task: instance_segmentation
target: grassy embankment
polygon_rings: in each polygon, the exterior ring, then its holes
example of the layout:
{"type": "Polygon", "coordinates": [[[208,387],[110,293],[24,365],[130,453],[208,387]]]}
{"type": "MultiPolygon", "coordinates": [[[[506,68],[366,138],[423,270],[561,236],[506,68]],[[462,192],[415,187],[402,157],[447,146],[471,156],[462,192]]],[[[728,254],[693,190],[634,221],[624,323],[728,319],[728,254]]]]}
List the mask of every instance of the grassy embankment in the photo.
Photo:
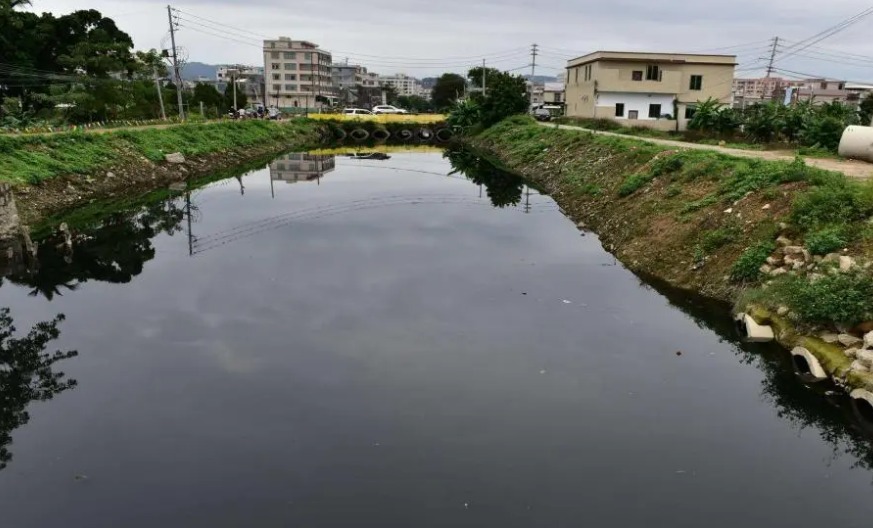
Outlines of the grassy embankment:
{"type": "Polygon", "coordinates": [[[36,184],[62,176],[95,176],[124,165],[162,162],[165,154],[178,152],[193,158],[221,152],[243,154],[252,149],[270,146],[312,143],[317,125],[309,121],[296,120],[285,122],[251,121],[180,125],[164,129],[122,130],[100,134],[74,132],[50,135],[16,136],[0,136],[0,181],[16,184],[36,184]]]}
{"type": "Polygon", "coordinates": [[[540,127],[528,118],[510,118],[471,140],[476,146],[497,156],[503,163],[545,187],[572,216],[592,227],[602,238],[605,245],[633,270],[651,274],[672,284],[745,307],[754,304],[787,314],[791,325],[805,331],[821,328],[850,328],[873,320],[873,275],[869,266],[873,259],[873,184],[847,180],[843,175],[808,167],[799,159],[792,163],[736,158],[709,151],[677,150],[628,139],[540,127]]]}
{"type": "Polygon", "coordinates": [[[83,206],[113,208],[115,203],[140,196],[176,182],[193,181],[254,161],[265,165],[270,157],[295,148],[303,149],[318,144],[323,125],[307,120],[294,120],[282,122],[253,121],[188,124],[159,129],[135,129],[93,134],[79,132],[47,135],[0,137],[0,181],[14,184],[18,209],[24,222],[38,230],[49,229],[51,220],[68,216],[83,206]],[[182,164],[165,163],[165,154],[183,153],[187,160],[182,164]]]}

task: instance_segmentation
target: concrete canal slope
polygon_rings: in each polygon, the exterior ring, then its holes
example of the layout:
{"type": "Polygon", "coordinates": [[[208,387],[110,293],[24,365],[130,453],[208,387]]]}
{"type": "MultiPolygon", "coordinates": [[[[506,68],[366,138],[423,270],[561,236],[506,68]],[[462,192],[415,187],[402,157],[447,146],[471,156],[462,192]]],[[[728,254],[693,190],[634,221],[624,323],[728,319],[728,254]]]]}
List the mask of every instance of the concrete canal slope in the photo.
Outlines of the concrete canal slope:
{"type": "Polygon", "coordinates": [[[468,141],[476,148],[544,188],[583,229],[589,228],[599,234],[605,247],[631,269],[661,279],[674,286],[738,305],[737,311],[751,311],[758,323],[774,325],[776,338],[788,348],[800,346],[817,356],[829,375],[854,387],[872,388],[873,354],[862,354],[864,336],[873,330],[873,185],[806,165],[802,159],[786,162],[734,157],[706,150],[680,150],[635,139],[592,134],[582,131],[542,127],[528,118],[516,117],[503,122],[468,141]]]}
{"type": "Polygon", "coordinates": [[[318,144],[323,126],[314,121],[302,119],[282,122],[252,121],[178,125],[160,129],[152,128],[116,131],[99,134],[70,133],[41,136],[0,137],[0,181],[13,187],[22,221],[26,224],[38,223],[41,219],[94,201],[142,194],[170,183],[208,174],[224,168],[288,150],[318,144]]]}

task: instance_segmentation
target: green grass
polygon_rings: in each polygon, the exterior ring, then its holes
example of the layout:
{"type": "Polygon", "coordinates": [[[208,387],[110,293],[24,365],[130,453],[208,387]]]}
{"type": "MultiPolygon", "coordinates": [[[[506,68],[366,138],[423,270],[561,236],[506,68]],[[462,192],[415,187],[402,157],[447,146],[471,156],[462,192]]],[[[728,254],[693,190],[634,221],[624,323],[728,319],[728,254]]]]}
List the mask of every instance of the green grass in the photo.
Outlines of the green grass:
{"type": "Polygon", "coordinates": [[[813,255],[825,255],[839,250],[847,246],[849,241],[845,234],[845,229],[842,227],[835,227],[831,226],[808,234],[805,239],[805,245],[813,255]]]}
{"type": "Polygon", "coordinates": [[[731,271],[731,279],[737,282],[755,282],[761,277],[760,268],[765,263],[767,258],[772,254],[776,247],[774,242],[768,241],[762,241],[746,250],[733,265],[731,271]]]}
{"type": "Polygon", "coordinates": [[[807,323],[826,324],[833,322],[850,325],[873,319],[873,278],[869,274],[859,273],[841,274],[827,275],[814,282],[802,277],[787,277],[772,285],[768,294],[790,308],[798,318],[807,323]]]}
{"type": "Polygon", "coordinates": [[[742,235],[742,230],[736,226],[728,226],[704,232],[701,237],[700,242],[701,248],[706,252],[711,252],[737,240],[742,235]]]}
{"type": "Polygon", "coordinates": [[[188,124],[162,129],[125,130],[99,134],[76,132],[51,135],[27,136],[0,136],[0,181],[15,183],[36,183],[63,175],[89,175],[108,169],[122,157],[139,155],[153,161],[162,161],[167,153],[180,152],[187,156],[196,156],[214,152],[240,150],[269,142],[298,141],[310,138],[316,127],[312,122],[300,120],[280,122],[249,121],[208,124],[188,124]]]}

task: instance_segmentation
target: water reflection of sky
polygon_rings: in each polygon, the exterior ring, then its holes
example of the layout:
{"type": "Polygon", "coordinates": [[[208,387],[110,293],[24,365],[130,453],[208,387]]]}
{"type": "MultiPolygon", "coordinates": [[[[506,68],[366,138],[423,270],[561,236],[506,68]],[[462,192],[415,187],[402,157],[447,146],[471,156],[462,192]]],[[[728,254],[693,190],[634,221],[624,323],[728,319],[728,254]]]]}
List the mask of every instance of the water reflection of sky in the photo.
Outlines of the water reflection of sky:
{"type": "Polygon", "coordinates": [[[8,526],[351,526],[560,526],[584,523],[599,526],[863,525],[871,513],[869,468],[850,469],[866,456],[863,448],[845,453],[846,427],[839,410],[804,389],[764,350],[739,348],[708,314],[645,287],[604,252],[592,235],[582,237],[550,199],[479,169],[483,188],[457,176],[439,154],[392,154],[386,161],[337,156],[330,176],[279,186],[268,167],[237,180],[216,183],[191,194],[191,257],[185,196],[115,220],[110,232],[135,242],[136,250],[93,232],[79,242],[67,280],[78,288],[61,290],[50,302],[28,284],[3,284],[0,294],[21,328],[63,312],[68,316],[54,347],[81,351],[62,367],[80,386],[47,402],[30,405],[31,421],[13,432],[14,461],[0,475],[0,519],[8,526]],[[159,226],[162,211],[172,213],[173,235],[159,226]],[[816,501],[802,499],[815,489],[816,501]]]}

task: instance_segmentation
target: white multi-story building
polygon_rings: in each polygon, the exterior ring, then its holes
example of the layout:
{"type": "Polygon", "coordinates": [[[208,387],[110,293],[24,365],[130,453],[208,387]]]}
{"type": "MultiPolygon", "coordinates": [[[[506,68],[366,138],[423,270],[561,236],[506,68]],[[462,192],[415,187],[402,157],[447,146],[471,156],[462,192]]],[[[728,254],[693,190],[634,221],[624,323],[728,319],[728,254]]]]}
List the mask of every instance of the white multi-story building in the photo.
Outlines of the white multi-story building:
{"type": "Polygon", "coordinates": [[[317,44],[307,41],[297,41],[284,36],[277,39],[264,41],[265,80],[268,106],[273,106],[292,112],[297,108],[314,108],[324,106],[319,97],[336,97],[331,77],[332,53],[320,49],[317,44]]]}
{"type": "Polygon", "coordinates": [[[417,79],[401,73],[401,74],[386,76],[380,76],[379,81],[382,86],[392,86],[400,96],[405,96],[422,95],[422,91],[421,82],[417,79]]]}

